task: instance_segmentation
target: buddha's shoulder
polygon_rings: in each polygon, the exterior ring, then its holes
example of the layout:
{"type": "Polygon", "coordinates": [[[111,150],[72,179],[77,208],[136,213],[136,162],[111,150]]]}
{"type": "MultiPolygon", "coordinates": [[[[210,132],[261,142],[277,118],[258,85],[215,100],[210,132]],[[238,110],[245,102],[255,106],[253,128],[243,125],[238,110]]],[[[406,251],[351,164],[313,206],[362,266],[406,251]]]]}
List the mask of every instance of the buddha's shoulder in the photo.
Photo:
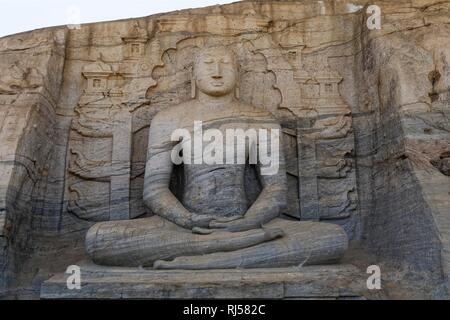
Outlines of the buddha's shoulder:
{"type": "Polygon", "coordinates": [[[184,119],[188,114],[190,109],[191,111],[194,106],[194,104],[192,100],[184,102],[183,102],[177,105],[171,106],[161,110],[157,112],[152,121],[155,122],[166,122],[175,123],[180,119],[184,119]]]}

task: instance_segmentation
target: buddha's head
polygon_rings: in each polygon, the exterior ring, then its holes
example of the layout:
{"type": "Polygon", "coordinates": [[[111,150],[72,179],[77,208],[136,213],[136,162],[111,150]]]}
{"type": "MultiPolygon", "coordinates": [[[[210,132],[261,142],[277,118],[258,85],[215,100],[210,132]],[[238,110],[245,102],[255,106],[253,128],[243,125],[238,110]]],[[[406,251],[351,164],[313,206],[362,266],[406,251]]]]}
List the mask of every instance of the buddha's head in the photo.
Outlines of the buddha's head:
{"type": "Polygon", "coordinates": [[[212,96],[220,97],[231,93],[236,88],[238,73],[238,66],[233,52],[230,50],[223,47],[216,47],[212,48],[203,49],[197,56],[194,63],[193,74],[193,82],[200,92],[212,96]]]}

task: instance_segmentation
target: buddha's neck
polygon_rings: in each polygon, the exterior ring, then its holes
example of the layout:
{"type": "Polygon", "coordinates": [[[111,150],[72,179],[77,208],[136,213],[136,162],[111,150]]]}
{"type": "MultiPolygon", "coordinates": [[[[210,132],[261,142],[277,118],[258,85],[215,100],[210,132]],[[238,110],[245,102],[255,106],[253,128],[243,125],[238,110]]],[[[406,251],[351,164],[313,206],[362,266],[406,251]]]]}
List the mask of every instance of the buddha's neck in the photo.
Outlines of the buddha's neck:
{"type": "Polygon", "coordinates": [[[206,94],[202,92],[199,92],[198,100],[199,100],[201,104],[205,106],[206,108],[215,109],[228,108],[230,103],[234,102],[234,97],[233,92],[223,96],[211,96],[206,94]]]}

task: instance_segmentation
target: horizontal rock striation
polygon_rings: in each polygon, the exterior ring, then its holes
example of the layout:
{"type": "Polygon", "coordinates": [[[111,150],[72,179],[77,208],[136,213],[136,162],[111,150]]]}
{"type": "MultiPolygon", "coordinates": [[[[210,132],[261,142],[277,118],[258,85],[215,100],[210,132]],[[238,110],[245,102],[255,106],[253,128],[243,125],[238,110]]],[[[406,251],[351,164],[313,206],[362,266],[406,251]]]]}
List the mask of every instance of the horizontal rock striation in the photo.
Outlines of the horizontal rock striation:
{"type": "MultiPolygon", "coordinates": [[[[94,223],[151,216],[142,199],[143,180],[149,125],[157,112],[190,99],[192,58],[200,47],[222,44],[231,47],[238,57],[240,68],[239,96],[241,101],[269,111],[281,124],[286,155],[288,214],[292,219],[329,222],[342,226],[350,239],[350,248],[363,248],[349,253],[350,262],[364,269],[370,264],[381,264],[383,277],[394,284],[387,289],[391,297],[443,298],[449,296],[450,256],[450,181],[448,170],[450,140],[450,2],[440,0],[354,1],[275,1],[263,0],[186,10],[133,19],[82,25],[78,30],[64,26],[47,28],[0,38],[0,296],[11,298],[38,298],[42,282],[87,256],[84,247],[86,232],[94,223]],[[381,10],[381,29],[368,29],[366,8],[375,3],[381,10]]],[[[250,171],[246,179],[249,201],[254,201],[260,190],[254,175],[250,171]]],[[[172,181],[171,187],[175,194],[182,195],[182,181],[172,181]]]]}

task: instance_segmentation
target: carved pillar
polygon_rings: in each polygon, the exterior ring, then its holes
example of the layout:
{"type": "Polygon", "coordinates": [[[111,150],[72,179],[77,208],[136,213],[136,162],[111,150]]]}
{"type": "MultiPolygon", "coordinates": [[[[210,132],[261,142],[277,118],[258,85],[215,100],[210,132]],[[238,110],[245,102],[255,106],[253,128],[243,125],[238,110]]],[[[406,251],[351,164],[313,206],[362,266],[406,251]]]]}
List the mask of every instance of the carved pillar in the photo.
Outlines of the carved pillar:
{"type": "Polygon", "coordinates": [[[130,193],[131,162],[132,132],[132,114],[127,110],[121,110],[116,116],[113,132],[113,139],[110,188],[110,220],[126,220],[130,218],[130,207],[129,203],[130,193]]]}
{"type": "Polygon", "coordinates": [[[314,123],[314,119],[310,118],[300,118],[297,122],[298,159],[299,187],[299,200],[300,216],[301,220],[319,221],[319,203],[318,194],[317,171],[316,143],[314,139],[308,136],[312,131],[312,124],[314,123]]]}
{"type": "Polygon", "coordinates": [[[351,110],[340,95],[338,85],[342,78],[337,72],[332,71],[328,66],[311,75],[305,70],[299,70],[295,76],[301,96],[300,103],[290,109],[298,116],[297,125],[299,211],[301,220],[308,220],[317,221],[322,220],[333,221],[342,225],[351,236],[355,219],[352,215],[356,208],[356,187],[353,160],[354,139],[352,131],[352,125],[351,110]]]}

